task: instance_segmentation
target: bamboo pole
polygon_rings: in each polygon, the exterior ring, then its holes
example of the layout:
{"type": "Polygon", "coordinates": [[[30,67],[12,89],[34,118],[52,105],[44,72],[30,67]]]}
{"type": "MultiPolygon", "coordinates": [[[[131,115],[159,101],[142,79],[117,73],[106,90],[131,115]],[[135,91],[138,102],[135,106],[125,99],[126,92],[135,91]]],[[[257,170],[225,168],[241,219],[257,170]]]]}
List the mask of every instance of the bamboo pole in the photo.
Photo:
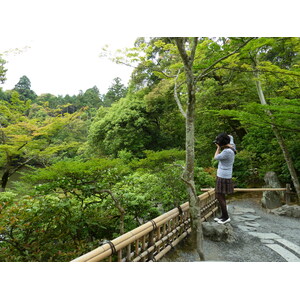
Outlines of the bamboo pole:
{"type": "Polygon", "coordinates": [[[139,246],[140,239],[137,239],[135,243],[135,256],[137,256],[138,255],[140,250],[138,249],[140,249],[139,246]]]}
{"type": "Polygon", "coordinates": [[[118,250],[117,253],[118,262],[121,262],[122,260],[122,248],[118,250]]]}
{"type": "Polygon", "coordinates": [[[288,204],[289,206],[290,202],[290,192],[291,194],[290,184],[286,184],[285,200],[286,204],[288,204]]]}
{"type": "MultiPolygon", "coordinates": [[[[118,254],[118,261],[122,260],[122,249],[140,238],[143,238],[143,243],[145,243],[145,235],[153,230],[153,225],[151,221],[148,222],[121,236],[111,241],[113,244],[118,254]]],[[[105,244],[73,260],[73,262],[86,261],[99,261],[112,255],[112,250],[110,244],[105,244]]],[[[163,225],[163,231],[165,234],[166,228],[166,223],[169,222],[172,224],[172,220],[178,216],[179,214],[178,208],[174,208],[174,209],[154,219],[153,220],[158,228],[163,225]]],[[[200,202],[210,198],[215,194],[214,190],[209,190],[208,192],[203,194],[199,196],[200,202]]],[[[183,213],[185,214],[183,219],[188,218],[189,212],[189,203],[187,202],[180,206],[183,213]]],[[[167,232],[173,229],[172,228],[169,223],[167,232]]]]}
{"type": "MultiPolygon", "coordinates": [[[[286,188],[234,188],[234,192],[255,192],[272,191],[286,191],[286,188]]],[[[206,192],[207,190],[207,192],[212,190],[208,188],[204,188],[200,190],[206,192]]],[[[201,194],[199,197],[202,196],[201,194]]]]}
{"type": "MultiPolygon", "coordinates": [[[[143,252],[146,248],[146,238],[144,235],[142,238],[142,247],[141,252],[143,252]]],[[[144,261],[145,261],[145,259],[141,260],[144,261]]]]}
{"type": "Polygon", "coordinates": [[[170,244],[172,245],[169,245],[163,250],[154,257],[156,262],[157,261],[160,259],[168,252],[174,247],[183,239],[191,232],[191,228],[186,231],[188,232],[185,232],[179,237],[170,244]]]}
{"type": "Polygon", "coordinates": [[[133,260],[135,262],[139,261],[140,259],[146,256],[156,248],[157,248],[167,241],[173,236],[176,235],[176,234],[179,229],[179,228],[184,226],[183,222],[182,224],[175,229],[171,232],[170,232],[165,236],[158,241],[156,242],[150,247],[142,253],[138,257],[133,260]]]}
{"type": "MultiPolygon", "coordinates": [[[[130,243],[143,236],[147,234],[153,230],[153,226],[151,220],[137,228],[111,241],[114,245],[116,250],[117,251],[125,247],[130,243]]],[[[112,254],[112,248],[107,244],[102,246],[95,249],[88,253],[77,258],[72,262],[94,261],[98,261],[103,259],[107,257],[112,254]]],[[[156,223],[157,227],[170,220],[176,216],[179,213],[177,208],[176,208],[152,220],[156,223]]],[[[188,208],[188,203],[184,203],[181,207],[183,211],[187,211],[189,207],[188,208]]]]}
{"type": "MultiPolygon", "coordinates": [[[[124,241],[117,245],[115,245],[115,247],[117,251],[127,246],[129,242],[130,243],[133,242],[137,237],[141,237],[144,233],[144,231],[137,234],[137,235],[132,237],[128,240],[124,240],[124,241]]],[[[169,225],[168,228],[167,233],[170,233],[172,230],[172,221],[174,217],[175,215],[176,217],[176,213],[172,215],[170,215],[169,214],[168,219],[165,220],[166,223],[167,221],[169,225]]],[[[107,258],[107,252],[105,256],[105,254],[103,254],[92,259],[88,261],[98,261],[104,259],[106,256],[107,258]]],[[[157,225],[157,226],[162,225],[163,220],[161,220],[157,225]]],[[[150,236],[151,242],[153,238],[153,243],[154,241],[154,237],[150,236]]],[[[153,232],[152,228],[150,232],[150,233],[153,232]]],[[[148,241],[148,243],[148,248],[150,245],[148,241]]]]}
{"type": "Polygon", "coordinates": [[[154,236],[154,230],[152,230],[149,234],[149,238],[148,247],[151,246],[150,247],[150,248],[149,248],[148,249],[149,253],[148,256],[150,261],[151,260],[153,259],[153,256],[154,247],[153,247],[152,247],[154,243],[153,234],[154,236]],[[151,248],[153,248],[153,250],[151,249],[151,250],[149,249],[151,248]]]}
{"type": "Polygon", "coordinates": [[[129,262],[131,258],[131,244],[128,244],[127,246],[126,261],[129,262]]]}
{"type": "Polygon", "coordinates": [[[213,208],[208,214],[207,214],[201,218],[202,223],[204,221],[205,221],[218,210],[218,207],[213,208]]]}

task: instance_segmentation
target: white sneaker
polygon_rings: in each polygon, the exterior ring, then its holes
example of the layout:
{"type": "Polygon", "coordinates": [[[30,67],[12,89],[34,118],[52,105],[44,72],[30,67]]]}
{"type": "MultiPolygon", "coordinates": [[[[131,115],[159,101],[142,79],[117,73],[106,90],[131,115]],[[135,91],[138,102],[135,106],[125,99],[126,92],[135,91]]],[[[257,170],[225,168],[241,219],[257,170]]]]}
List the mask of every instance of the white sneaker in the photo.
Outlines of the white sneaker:
{"type": "Polygon", "coordinates": [[[219,218],[215,217],[217,218],[214,218],[214,221],[217,222],[223,219],[219,218]]]}
{"type": "Polygon", "coordinates": [[[225,220],[222,219],[218,221],[218,224],[225,224],[231,221],[231,219],[229,218],[225,220]]]}

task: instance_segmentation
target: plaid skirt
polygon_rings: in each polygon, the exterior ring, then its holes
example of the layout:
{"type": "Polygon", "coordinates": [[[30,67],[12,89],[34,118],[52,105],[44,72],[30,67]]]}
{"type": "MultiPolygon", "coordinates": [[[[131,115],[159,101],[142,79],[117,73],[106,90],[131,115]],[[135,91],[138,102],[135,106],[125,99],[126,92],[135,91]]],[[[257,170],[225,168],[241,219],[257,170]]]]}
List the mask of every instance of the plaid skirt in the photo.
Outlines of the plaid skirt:
{"type": "Polygon", "coordinates": [[[232,179],[229,179],[217,177],[216,181],[215,192],[217,193],[228,194],[232,194],[234,191],[234,187],[232,179]]]}

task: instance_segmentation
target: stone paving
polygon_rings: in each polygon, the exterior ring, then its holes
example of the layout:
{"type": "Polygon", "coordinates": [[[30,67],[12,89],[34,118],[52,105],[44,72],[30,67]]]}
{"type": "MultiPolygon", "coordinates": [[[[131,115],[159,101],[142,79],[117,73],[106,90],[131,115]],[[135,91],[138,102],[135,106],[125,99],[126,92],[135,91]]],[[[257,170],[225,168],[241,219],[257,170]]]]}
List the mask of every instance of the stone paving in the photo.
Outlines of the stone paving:
{"type": "MultiPolygon", "coordinates": [[[[204,239],[204,246],[205,260],[208,262],[300,262],[300,222],[299,218],[275,215],[270,213],[261,207],[259,195],[250,196],[245,195],[241,200],[237,198],[229,201],[228,205],[228,209],[231,220],[229,224],[219,226],[227,226],[231,227],[234,233],[234,238],[232,242],[224,241],[214,241],[207,238],[204,239]]],[[[188,262],[199,261],[198,255],[194,249],[190,249],[187,242],[182,241],[178,246],[167,254],[162,260],[164,262],[188,262]]]]}
{"type": "MultiPolygon", "coordinates": [[[[252,236],[259,238],[261,243],[268,247],[283,257],[283,259],[289,262],[300,262],[300,247],[297,245],[283,238],[277,234],[273,233],[263,232],[259,232],[259,227],[262,227],[259,223],[260,216],[255,215],[255,209],[244,208],[237,206],[232,206],[230,210],[231,212],[231,219],[244,224],[237,225],[238,228],[252,236]]],[[[299,228],[300,231],[300,225],[299,228]]]]}

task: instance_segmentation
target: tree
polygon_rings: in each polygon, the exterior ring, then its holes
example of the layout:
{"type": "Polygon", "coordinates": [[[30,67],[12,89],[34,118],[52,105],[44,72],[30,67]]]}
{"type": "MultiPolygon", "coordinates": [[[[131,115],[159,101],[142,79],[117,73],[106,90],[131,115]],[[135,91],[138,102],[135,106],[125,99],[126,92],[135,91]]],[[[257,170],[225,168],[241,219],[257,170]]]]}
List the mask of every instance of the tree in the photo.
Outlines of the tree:
{"type": "Polygon", "coordinates": [[[1,112],[0,117],[0,166],[3,171],[1,181],[1,191],[5,191],[7,183],[10,177],[28,163],[35,160],[36,162],[52,156],[59,151],[64,150],[70,147],[74,147],[74,143],[67,144],[60,141],[59,144],[53,144],[52,137],[56,134],[74,118],[75,118],[79,115],[77,114],[48,118],[44,120],[34,119],[30,119],[23,113],[28,110],[30,103],[20,100],[18,93],[14,91],[10,102],[0,101],[1,112]]]}
{"type": "Polygon", "coordinates": [[[125,97],[127,92],[127,88],[121,83],[121,79],[118,77],[114,79],[112,84],[108,89],[107,93],[104,95],[103,100],[103,105],[107,107],[112,105],[112,104],[120,99],[125,97]]]}
{"type": "Polygon", "coordinates": [[[157,38],[153,39],[153,43],[145,43],[143,40],[138,47],[131,49],[127,55],[127,60],[131,58],[133,62],[139,61],[140,65],[146,66],[149,69],[157,76],[174,81],[174,97],[178,105],[178,107],[185,120],[186,140],[186,164],[184,173],[182,179],[186,184],[189,197],[191,216],[192,229],[191,240],[192,244],[197,251],[201,260],[204,260],[203,246],[202,248],[203,239],[199,200],[196,190],[194,180],[195,158],[195,112],[197,83],[201,82],[225,65],[231,63],[232,57],[234,58],[239,52],[252,38],[231,40],[225,39],[218,41],[206,38],[198,39],[197,37],[193,38],[179,38],[172,39],[168,38],[161,39],[157,38]],[[183,105],[181,98],[186,99],[183,105]]]}
{"type": "Polygon", "coordinates": [[[117,182],[128,172],[128,168],[122,165],[119,160],[97,159],[92,159],[86,162],[76,161],[67,161],[59,162],[45,169],[38,171],[30,177],[30,180],[40,183],[39,190],[46,194],[52,192],[63,193],[67,198],[71,195],[77,199],[80,203],[81,214],[83,215],[86,208],[109,199],[118,211],[120,220],[119,229],[120,234],[124,234],[124,223],[125,211],[120,200],[113,191],[113,185],[117,182]]]}
{"type": "Polygon", "coordinates": [[[262,107],[255,105],[247,105],[247,112],[241,112],[233,111],[229,112],[223,111],[221,114],[236,116],[239,120],[260,126],[266,126],[271,128],[276,139],[279,145],[291,178],[299,199],[300,199],[300,186],[299,181],[292,157],[284,137],[288,131],[296,132],[299,125],[297,121],[297,111],[299,111],[297,100],[293,97],[300,97],[297,91],[300,87],[299,62],[299,57],[298,53],[300,45],[300,38],[259,38],[248,44],[241,56],[241,60],[236,60],[234,67],[235,71],[250,73],[255,84],[258,98],[262,107]],[[265,94],[269,95],[269,100],[272,104],[271,105],[267,102],[265,94]],[[263,84],[266,92],[263,91],[263,84]],[[252,114],[255,112],[256,116],[252,114]]]}
{"type": "Polygon", "coordinates": [[[159,144],[159,140],[157,137],[157,125],[152,115],[152,113],[147,111],[146,105],[143,99],[145,92],[141,91],[139,93],[129,94],[115,103],[109,108],[100,108],[96,117],[91,125],[88,138],[92,151],[102,151],[103,154],[117,156],[118,152],[122,150],[127,150],[138,156],[146,149],[151,150],[156,150],[159,144]]]}
{"type": "Polygon", "coordinates": [[[54,109],[56,108],[60,105],[62,104],[59,98],[54,95],[53,95],[49,93],[45,93],[45,94],[38,95],[34,102],[41,105],[47,107],[51,107],[49,108],[54,109]]]}
{"type": "MultiPolygon", "coordinates": [[[[271,127],[281,149],[290,173],[292,181],[294,185],[299,200],[300,202],[300,185],[294,165],[292,158],[286,144],[285,140],[280,132],[279,128],[272,122],[273,118],[274,120],[273,113],[268,109],[266,109],[265,113],[267,113],[271,119],[271,127]]],[[[258,73],[256,69],[254,69],[254,73],[257,78],[256,83],[257,90],[260,101],[262,105],[267,107],[268,105],[265,98],[261,85],[261,82],[260,82],[258,73]]],[[[256,64],[255,60],[254,63],[256,64]]]]}
{"type": "Polygon", "coordinates": [[[31,83],[28,77],[24,75],[20,78],[19,82],[15,85],[14,90],[15,90],[19,93],[22,100],[26,100],[28,99],[35,100],[37,96],[35,92],[31,90],[31,83]]]}
{"type": "Polygon", "coordinates": [[[5,66],[6,62],[2,57],[0,53],[0,82],[3,84],[6,80],[6,75],[7,69],[5,69],[4,64],[5,66]]]}
{"type": "Polygon", "coordinates": [[[102,95],[100,95],[99,88],[98,90],[97,86],[95,86],[92,88],[87,89],[84,93],[82,92],[76,97],[76,101],[75,104],[77,108],[80,108],[86,106],[92,109],[92,108],[97,109],[101,106],[103,105],[102,100],[102,95]]]}
{"type": "MultiPolygon", "coordinates": [[[[192,225],[192,241],[198,253],[201,260],[204,260],[203,245],[203,237],[200,210],[199,199],[197,195],[194,181],[195,157],[195,115],[196,93],[197,82],[203,80],[207,75],[215,70],[220,64],[223,61],[238,53],[250,40],[243,41],[238,45],[232,45],[237,49],[231,50],[224,47],[224,51],[218,51],[218,47],[213,42],[210,47],[214,49],[213,54],[215,54],[209,61],[207,66],[201,70],[203,66],[203,60],[197,61],[197,55],[201,56],[201,43],[199,48],[198,45],[198,38],[175,38],[176,45],[183,63],[187,91],[186,112],[182,107],[176,91],[177,86],[175,83],[175,95],[179,108],[186,120],[186,164],[183,179],[187,186],[189,196],[192,225]]],[[[206,45],[205,40],[202,44],[206,45]]]]}
{"type": "Polygon", "coordinates": [[[12,262],[37,261],[35,262],[69,261],[80,255],[89,249],[93,249],[99,245],[99,240],[105,238],[111,238],[115,230],[115,223],[111,216],[111,209],[106,207],[102,207],[90,205],[85,211],[83,220],[81,213],[80,204],[74,197],[66,197],[62,198],[55,194],[46,193],[47,195],[37,194],[35,188],[31,186],[30,195],[23,196],[12,192],[0,193],[0,241],[1,245],[0,250],[0,261],[12,262]]]}

